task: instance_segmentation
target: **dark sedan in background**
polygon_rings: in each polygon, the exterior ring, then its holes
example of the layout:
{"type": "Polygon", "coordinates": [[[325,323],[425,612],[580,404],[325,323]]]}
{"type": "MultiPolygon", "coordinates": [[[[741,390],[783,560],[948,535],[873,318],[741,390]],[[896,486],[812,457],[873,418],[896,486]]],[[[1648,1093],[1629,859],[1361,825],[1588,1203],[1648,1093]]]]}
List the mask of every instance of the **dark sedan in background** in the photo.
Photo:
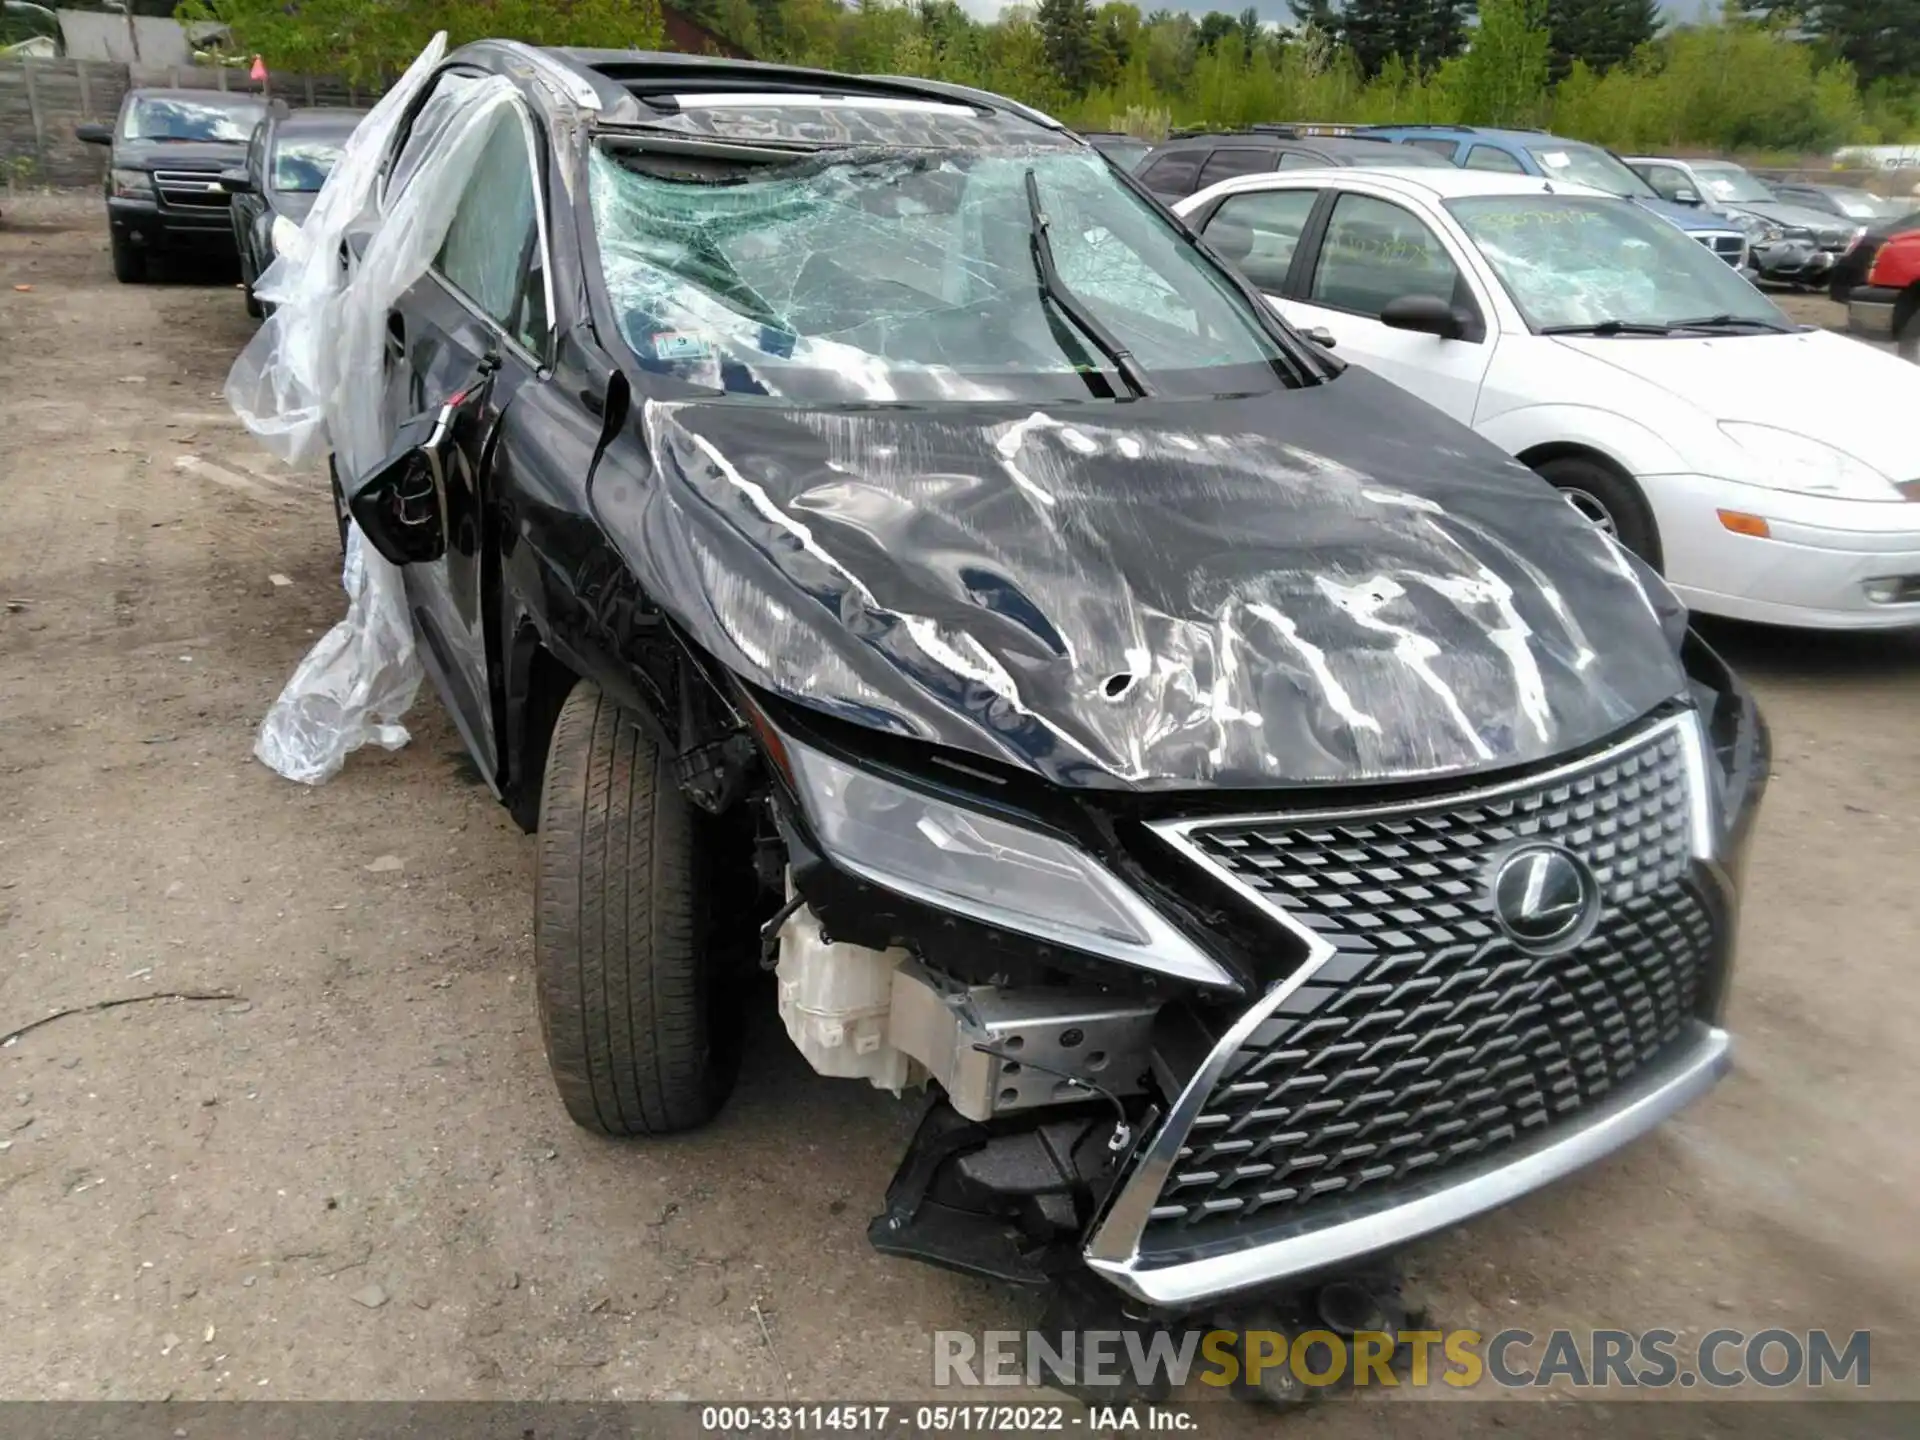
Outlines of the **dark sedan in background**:
{"type": "Polygon", "coordinates": [[[1231,177],[1291,168],[1363,166],[1390,167],[1443,166],[1449,163],[1438,157],[1377,138],[1301,133],[1279,126],[1268,129],[1177,137],[1159,146],[1133,167],[1138,178],[1154,195],[1169,204],[1231,177]]]}
{"type": "Polygon", "coordinates": [[[1815,211],[1873,225],[1901,217],[1910,207],[1910,201],[1881,196],[1863,188],[1804,182],[1774,182],[1770,188],[1782,202],[1815,211]]]}
{"type": "Polygon", "coordinates": [[[74,132],[79,140],[112,148],[106,188],[112,255],[116,278],[125,284],[145,281],[150,257],[156,254],[230,258],[234,252],[229,208],[232,196],[223,174],[244,164],[246,143],[267,112],[267,101],[257,96],[216,91],[135,89],[126,93],[115,125],[82,124],[74,132]]]}
{"type": "Polygon", "coordinates": [[[247,313],[257,318],[264,313],[252,287],[276,256],[297,242],[298,231],[364,110],[319,108],[291,111],[277,104],[256,129],[247,148],[245,168],[223,177],[234,198],[231,207],[231,228],[240,263],[247,313]]]}

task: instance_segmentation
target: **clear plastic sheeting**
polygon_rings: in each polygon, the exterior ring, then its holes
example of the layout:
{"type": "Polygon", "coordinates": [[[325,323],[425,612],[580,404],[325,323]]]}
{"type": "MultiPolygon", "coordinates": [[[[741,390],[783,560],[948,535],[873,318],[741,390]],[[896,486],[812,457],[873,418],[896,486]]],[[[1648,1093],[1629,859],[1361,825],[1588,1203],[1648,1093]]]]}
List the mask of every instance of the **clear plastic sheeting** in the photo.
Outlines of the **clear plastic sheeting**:
{"type": "Polygon", "coordinates": [[[364,542],[356,528],[349,539],[342,583],[349,597],[348,613],[306,655],[263,721],[255,744],[255,756],[285,778],[316,785],[338,772],[347,754],[370,742],[390,751],[408,743],[408,731],[397,721],[410,705],[419,685],[420,673],[398,572],[364,542]],[[391,576],[391,594],[376,587],[374,566],[391,576]]]}
{"type": "MultiPolygon", "coordinates": [[[[227,396],[237,415],[266,446],[292,465],[313,465],[330,452],[347,495],[384,459],[400,415],[388,410],[384,350],[387,315],[400,296],[422,276],[443,245],[455,208],[498,112],[512,101],[513,86],[503,78],[445,77],[416,118],[380,202],[381,170],[396,131],[445,51],[443,35],[436,37],[355,131],[302,226],[302,244],[288,249],[262,274],[254,290],[274,310],[229,373],[227,396]],[[358,258],[343,262],[343,245],[358,258]]],[[[395,749],[409,738],[399,719],[411,705],[421,677],[401,571],[367,545],[356,526],[350,526],[342,581],[350,600],[347,615],[308,653],[267,715],[256,740],[255,756],[285,777],[313,785],[338,772],[350,752],[369,742],[395,749]]]]}

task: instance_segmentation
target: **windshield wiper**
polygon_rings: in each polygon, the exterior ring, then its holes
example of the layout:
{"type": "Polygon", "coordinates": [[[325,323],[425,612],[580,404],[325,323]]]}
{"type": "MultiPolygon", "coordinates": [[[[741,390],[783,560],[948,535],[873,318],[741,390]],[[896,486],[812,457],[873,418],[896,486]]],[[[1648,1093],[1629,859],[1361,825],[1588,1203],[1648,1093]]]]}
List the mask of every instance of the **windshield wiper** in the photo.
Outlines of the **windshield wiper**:
{"type": "Polygon", "coordinates": [[[1672,328],[1698,330],[1724,330],[1755,329],[1775,333],[1794,333],[1794,327],[1765,319],[1729,314],[1720,314],[1711,316],[1674,320],[1671,324],[1672,328]]]}
{"type": "Polygon", "coordinates": [[[1035,171],[1030,167],[1025,174],[1025,190],[1030,212],[1030,246],[1042,297],[1068,318],[1107,358],[1136,397],[1147,397],[1150,391],[1134,357],[1064,284],[1057,271],[1049,235],[1050,222],[1044,208],[1035,171]]]}
{"type": "Polygon", "coordinates": [[[1671,334],[1674,327],[1668,325],[1609,319],[1591,323],[1554,325],[1541,327],[1537,333],[1545,336],[1562,335],[1590,335],[1604,337],[1619,335],[1641,335],[1664,336],[1671,334]]]}

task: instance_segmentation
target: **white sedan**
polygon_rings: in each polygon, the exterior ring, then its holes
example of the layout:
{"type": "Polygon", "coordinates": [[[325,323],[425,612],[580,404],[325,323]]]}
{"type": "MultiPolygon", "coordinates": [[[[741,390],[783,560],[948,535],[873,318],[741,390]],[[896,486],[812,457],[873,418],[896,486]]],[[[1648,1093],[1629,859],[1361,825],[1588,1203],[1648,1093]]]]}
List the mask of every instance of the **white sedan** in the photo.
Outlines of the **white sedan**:
{"type": "Polygon", "coordinates": [[[1455,417],[1535,469],[1587,516],[1662,571],[1684,602],[1699,612],[1803,627],[1876,628],[1920,625],[1920,371],[1858,341],[1796,325],[1736,273],[1666,222],[1629,202],[1565,183],[1467,170],[1321,170],[1267,172],[1222,182],[1173,207],[1298,327],[1455,417]]]}

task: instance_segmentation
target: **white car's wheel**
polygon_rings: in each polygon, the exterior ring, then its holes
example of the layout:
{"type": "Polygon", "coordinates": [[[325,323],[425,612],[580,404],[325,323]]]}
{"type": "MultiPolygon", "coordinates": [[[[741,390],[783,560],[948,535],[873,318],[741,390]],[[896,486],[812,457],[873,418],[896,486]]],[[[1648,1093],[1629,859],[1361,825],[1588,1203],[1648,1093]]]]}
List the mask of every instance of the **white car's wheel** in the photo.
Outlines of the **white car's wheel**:
{"type": "Polygon", "coordinates": [[[1546,461],[1534,467],[1585,519],[1610,535],[1657,570],[1661,568],[1661,551],[1656,523],[1639,490],[1630,479],[1601,462],[1575,455],[1546,461]]]}

